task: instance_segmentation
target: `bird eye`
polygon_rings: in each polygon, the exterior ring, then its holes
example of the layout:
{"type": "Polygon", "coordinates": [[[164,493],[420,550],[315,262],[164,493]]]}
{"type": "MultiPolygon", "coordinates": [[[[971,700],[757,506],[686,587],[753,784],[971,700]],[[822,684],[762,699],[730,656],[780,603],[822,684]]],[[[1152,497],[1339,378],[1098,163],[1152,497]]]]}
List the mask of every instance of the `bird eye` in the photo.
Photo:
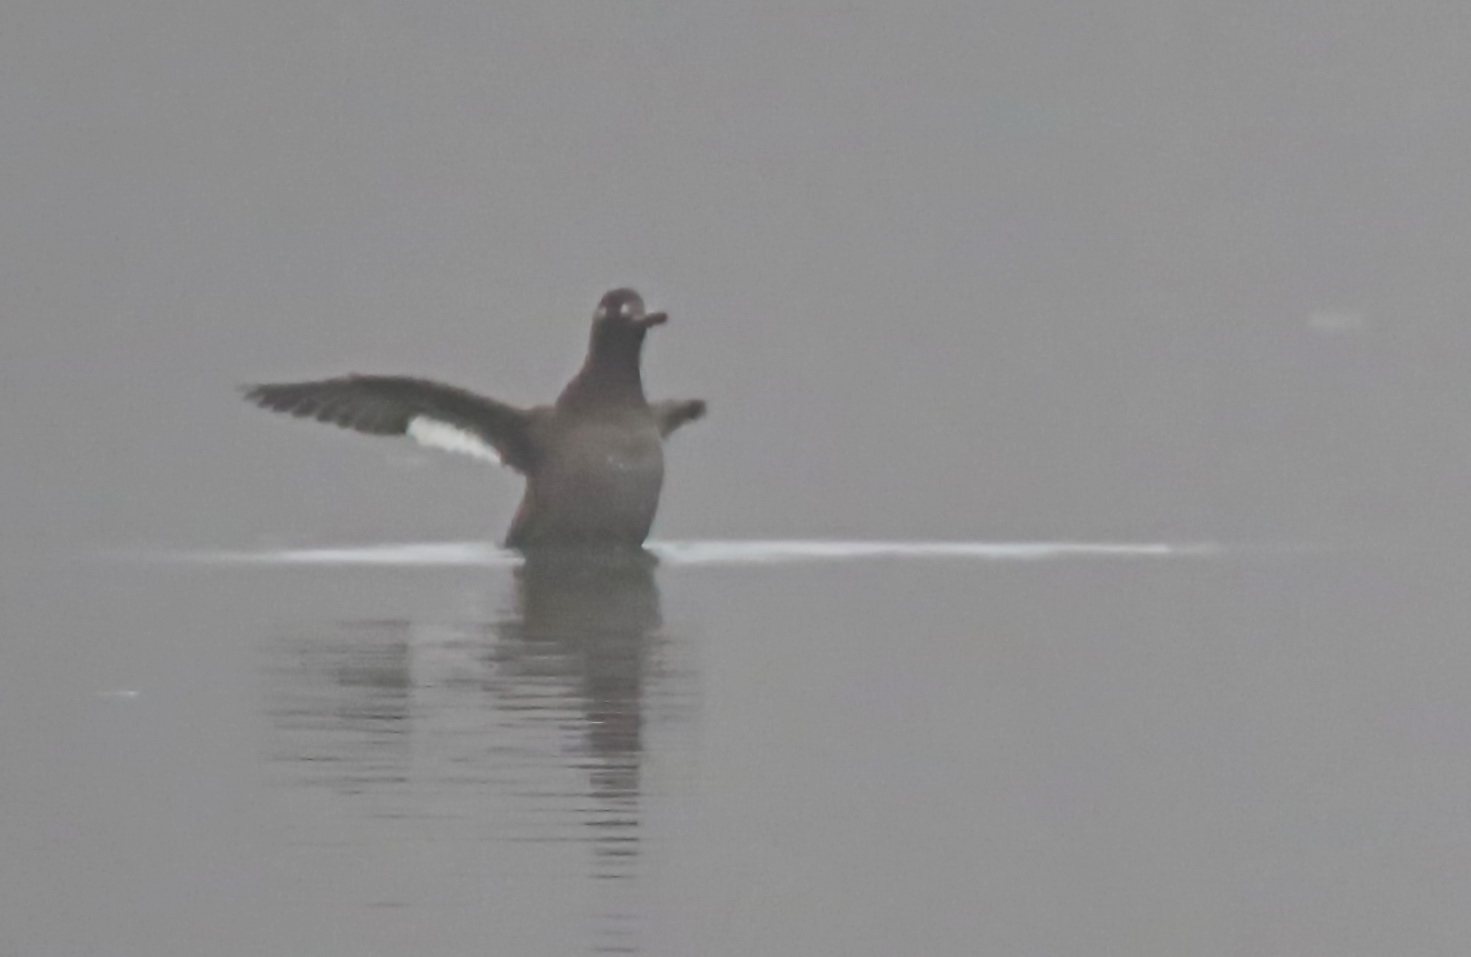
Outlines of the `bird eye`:
{"type": "Polygon", "coordinates": [[[635,308],[632,302],[624,302],[620,307],[619,312],[621,317],[626,318],[631,318],[635,312],[635,308]]]}

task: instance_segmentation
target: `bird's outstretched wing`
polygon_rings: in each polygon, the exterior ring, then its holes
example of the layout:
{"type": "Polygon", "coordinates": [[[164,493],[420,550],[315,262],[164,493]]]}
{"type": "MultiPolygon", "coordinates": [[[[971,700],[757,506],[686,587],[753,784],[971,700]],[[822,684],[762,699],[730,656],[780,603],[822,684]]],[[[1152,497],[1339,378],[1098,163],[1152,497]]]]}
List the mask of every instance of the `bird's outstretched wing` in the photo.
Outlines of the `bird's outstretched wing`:
{"type": "Polygon", "coordinates": [[[407,435],[423,445],[497,461],[524,473],[530,467],[534,451],[529,432],[530,412],[459,388],[419,378],[354,374],[326,380],[295,383],[252,385],[243,390],[246,399],[268,409],[377,435],[407,435]]]}
{"type": "Polygon", "coordinates": [[[707,411],[705,400],[666,400],[652,403],[650,407],[662,437],[667,437],[685,423],[702,418],[707,411]]]}

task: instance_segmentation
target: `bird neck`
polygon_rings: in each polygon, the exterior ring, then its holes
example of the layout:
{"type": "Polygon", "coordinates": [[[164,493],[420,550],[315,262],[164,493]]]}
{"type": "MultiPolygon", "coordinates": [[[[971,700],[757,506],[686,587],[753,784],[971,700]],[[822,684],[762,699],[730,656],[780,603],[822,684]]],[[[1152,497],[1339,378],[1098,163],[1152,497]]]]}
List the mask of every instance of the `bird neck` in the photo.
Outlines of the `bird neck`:
{"type": "Polygon", "coordinates": [[[617,406],[646,404],[641,377],[640,362],[641,342],[599,342],[595,341],[582,367],[564,390],[557,403],[561,407],[617,406]]]}

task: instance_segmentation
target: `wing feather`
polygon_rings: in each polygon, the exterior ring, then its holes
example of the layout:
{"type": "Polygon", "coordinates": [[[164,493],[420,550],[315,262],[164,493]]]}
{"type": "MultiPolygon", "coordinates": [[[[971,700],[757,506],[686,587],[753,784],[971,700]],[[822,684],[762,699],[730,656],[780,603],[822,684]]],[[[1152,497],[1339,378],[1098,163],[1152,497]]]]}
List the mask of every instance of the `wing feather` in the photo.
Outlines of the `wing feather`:
{"type": "Polygon", "coordinates": [[[707,406],[704,400],[665,400],[650,404],[651,408],[662,437],[667,437],[687,422],[698,420],[706,414],[707,406]]]}
{"type": "Polygon", "coordinates": [[[428,446],[494,459],[523,472],[530,467],[534,451],[529,432],[530,412],[453,386],[418,378],[356,374],[318,381],[255,385],[244,388],[244,398],[268,410],[328,423],[373,435],[407,435],[428,446]]]}

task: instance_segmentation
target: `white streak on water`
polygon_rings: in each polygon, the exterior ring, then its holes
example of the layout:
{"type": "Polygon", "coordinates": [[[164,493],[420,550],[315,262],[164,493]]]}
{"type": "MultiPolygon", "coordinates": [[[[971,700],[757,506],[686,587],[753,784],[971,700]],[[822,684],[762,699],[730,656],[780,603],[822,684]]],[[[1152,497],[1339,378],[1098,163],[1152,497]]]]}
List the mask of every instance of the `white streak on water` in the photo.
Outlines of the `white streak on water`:
{"type": "Polygon", "coordinates": [[[859,559],[976,559],[1009,561],[1088,557],[1130,558],[1196,556],[1216,553],[1218,546],[1208,543],[1183,544],[1157,543],[1058,542],[840,541],[817,540],[705,541],[651,543],[650,547],[665,563],[686,565],[758,564],[799,561],[833,561],[859,559]]]}
{"type": "MultiPolygon", "coordinates": [[[[1028,561],[1075,559],[1126,559],[1195,558],[1221,555],[1223,547],[1215,543],[1086,542],[1082,541],[1013,542],[784,540],[651,541],[647,547],[667,566],[721,566],[862,560],[957,560],[1028,561]]],[[[520,554],[483,542],[447,542],[370,545],[347,547],[184,553],[170,557],[210,563],[419,567],[505,567],[521,564],[520,554]]]]}

